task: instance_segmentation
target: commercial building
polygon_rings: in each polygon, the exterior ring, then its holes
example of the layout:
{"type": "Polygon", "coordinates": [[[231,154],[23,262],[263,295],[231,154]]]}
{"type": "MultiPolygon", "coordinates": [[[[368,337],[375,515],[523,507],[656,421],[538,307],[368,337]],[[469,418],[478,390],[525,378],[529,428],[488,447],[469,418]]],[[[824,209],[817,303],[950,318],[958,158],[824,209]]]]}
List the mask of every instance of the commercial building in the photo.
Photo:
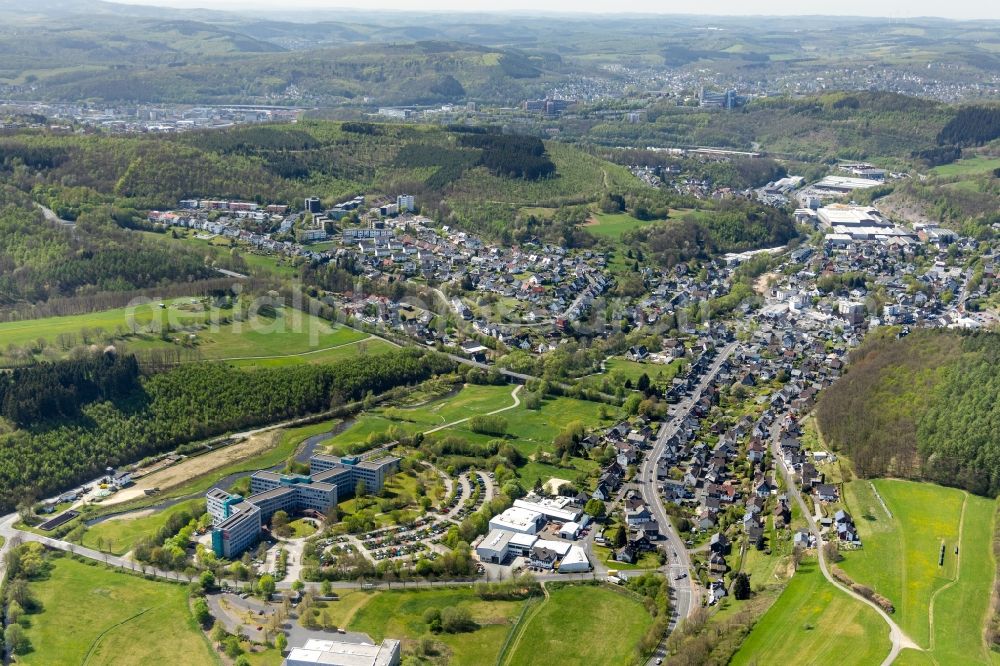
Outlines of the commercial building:
{"type": "Polygon", "coordinates": [[[880,185],[879,181],[867,178],[844,177],[838,176],[828,176],[813,185],[812,188],[818,190],[823,190],[840,193],[848,193],[860,189],[867,189],[880,185]]]}
{"type": "Polygon", "coordinates": [[[546,522],[545,517],[539,512],[514,506],[489,520],[489,526],[491,530],[501,530],[518,533],[534,535],[546,522]]]}
{"type": "Polygon", "coordinates": [[[580,573],[590,571],[592,567],[584,550],[577,546],[572,546],[559,563],[559,573],[580,573]]]}
{"type": "Polygon", "coordinates": [[[310,475],[285,475],[261,469],[251,475],[251,494],[248,498],[226,492],[219,488],[211,488],[206,495],[207,511],[213,518],[212,543],[216,555],[231,559],[253,545],[259,538],[262,528],[277,511],[295,512],[309,510],[325,513],[338,504],[340,498],[353,495],[360,480],[364,483],[365,492],[377,492],[381,490],[387,477],[398,470],[399,458],[387,456],[375,461],[369,461],[354,457],[339,458],[318,454],[310,458],[310,475]]]}
{"type": "Polygon", "coordinates": [[[292,648],[284,662],[284,666],[313,666],[319,664],[325,666],[396,666],[401,662],[400,641],[386,638],[378,645],[319,639],[309,639],[303,647],[292,648]]]}
{"type": "MultiPolygon", "coordinates": [[[[582,510],[574,504],[572,498],[565,497],[545,498],[539,498],[532,495],[524,499],[518,499],[513,502],[514,507],[541,514],[548,520],[563,522],[579,522],[584,514],[582,510]]],[[[584,522],[581,526],[585,526],[584,522]]]]}
{"type": "Polygon", "coordinates": [[[886,220],[877,209],[871,207],[836,204],[820,208],[817,212],[817,216],[822,226],[826,228],[843,227],[893,227],[892,223],[886,220]]]}
{"type": "Polygon", "coordinates": [[[304,210],[309,213],[317,214],[323,211],[321,200],[317,197],[307,197],[304,201],[304,210]]]}

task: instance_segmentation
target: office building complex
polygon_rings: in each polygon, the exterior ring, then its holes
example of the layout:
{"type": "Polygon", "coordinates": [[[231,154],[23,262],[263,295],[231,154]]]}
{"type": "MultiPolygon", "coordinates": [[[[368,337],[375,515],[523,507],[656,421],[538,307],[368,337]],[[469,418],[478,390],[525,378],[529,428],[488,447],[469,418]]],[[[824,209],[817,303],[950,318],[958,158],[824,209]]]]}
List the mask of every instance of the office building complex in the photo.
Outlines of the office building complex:
{"type": "Polygon", "coordinates": [[[212,546],[217,556],[231,559],[256,543],[263,527],[278,510],[290,513],[309,510],[324,514],[337,505],[339,498],[353,495],[360,482],[364,484],[364,492],[380,492],[388,476],[398,470],[399,458],[388,456],[372,461],[354,457],[337,457],[319,454],[310,457],[310,475],[287,475],[264,470],[251,474],[250,496],[246,498],[225,491],[214,487],[206,494],[207,510],[213,519],[212,546]]]}

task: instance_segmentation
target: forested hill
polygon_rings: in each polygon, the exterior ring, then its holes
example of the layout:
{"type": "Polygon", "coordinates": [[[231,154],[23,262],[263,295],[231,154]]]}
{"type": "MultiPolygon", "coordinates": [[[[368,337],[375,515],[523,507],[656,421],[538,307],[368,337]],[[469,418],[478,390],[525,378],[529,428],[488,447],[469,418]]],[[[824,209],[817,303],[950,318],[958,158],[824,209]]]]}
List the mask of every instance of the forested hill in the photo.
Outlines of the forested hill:
{"type": "Polygon", "coordinates": [[[519,207],[593,203],[609,192],[627,193],[644,187],[626,169],[564,144],[544,143],[537,138],[503,134],[496,129],[443,128],[356,122],[346,123],[311,121],[288,125],[256,126],[172,136],[67,136],[26,132],[0,137],[0,176],[65,216],[73,217],[96,206],[114,205],[116,211],[159,209],[175,206],[181,198],[231,198],[290,204],[298,208],[304,196],[319,195],[327,206],[358,195],[413,193],[424,213],[444,222],[495,235],[511,232],[519,207]]]}
{"type": "MultiPolygon", "coordinates": [[[[111,211],[102,209],[80,220],[80,233],[75,234],[62,225],[45,221],[26,194],[0,187],[0,307],[21,303],[40,303],[51,298],[98,292],[123,291],[159,286],[174,282],[204,279],[216,275],[197,254],[142,241],[137,235],[127,233],[114,223],[111,211]]],[[[120,221],[127,224],[133,218],[120,216],[120,221]]]]}
{"type": "Polygon", "coordinates": [[[816,411],[822,432],[832,446],[850,456],[859,475],[871,477],[889,475],[924,479],[992,496],[1000,493],[1000,335],[993,333],[965,333],[933,329],[919,329],[901,339],[895,339],[894,330],[873,334],[852,356],[847,374],[821,395],[816,411]]]}
{"type": "Polygon", "coordinates": [[[63,361],[19,370],[15,381],[0,382],[0,512],[6,512],[24,500],[46,497],[100,473],[107,466],[119,466],[188,443],[216,435],[331,409],[399,386],[414,384],[453,369],[454,364],[443,356],[421,350],[403,349],[376,356],[363,356],[326,365],[305,365],[247,371],[219,363],[191,363],[137,381],[134,360],[101,354],[94,358],[63,361]]]}

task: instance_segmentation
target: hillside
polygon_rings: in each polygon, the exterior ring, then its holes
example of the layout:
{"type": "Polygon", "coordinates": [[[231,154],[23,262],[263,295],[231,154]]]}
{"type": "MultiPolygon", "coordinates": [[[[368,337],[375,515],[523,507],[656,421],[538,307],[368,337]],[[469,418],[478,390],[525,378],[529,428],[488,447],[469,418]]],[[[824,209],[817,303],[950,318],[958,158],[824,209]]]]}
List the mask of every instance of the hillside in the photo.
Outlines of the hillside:
{"type": "Polygon", "coordinates": [[[1000,438],[997,434],[1000,420],[1000,334],[988,333],[969,334],[937,329],[920,329],[897,341],[891,331],[872,334],[852,356],[848,372],[820,396],[816,411],[823,434],[832,447],[850,456],[859,475],[870,477],[891,475],[929,480],[945,485],[958,486],[979,494],[996,495],[1000,490],[1000,438]]]}
{"type": "Polygon", "coordinates": [[[89,209],[113,203],[117,209],[159,209],[172,207],[183,197],[234,198],[300,205],[303,197],[317,195],[329,206],[352,195],[414,193],[423,211],[439,219],[479,229],[509,232],[520,207],[594,202],[609,191],[628,192],[644,187],[621,166],[613,165],[573,147],[532,138],[418,126],[310,121],[291,125],[261,126],[169,137],[65,136],[25,133],[0,138],[0,170],[12,183],[64,215],[72,218],[89,209]]]}
{"type": "Polygon", "coordinates": [[[897,159],[901,165],[910,163],[914,151],[936,147],[938,134],[955,115],[954,107],[937,102],[890,93],[857,91],[802,97],[779,97],[754,100],[737,113],[721,113],[676,105],[671,99],[650,107],[645,123],[598,121],[582,127],[585,131],[577,138],[605,145],[721,146],[740,150],[761,150],[788,158],[811,162],[821,162],[839,159],[897,159]]]}

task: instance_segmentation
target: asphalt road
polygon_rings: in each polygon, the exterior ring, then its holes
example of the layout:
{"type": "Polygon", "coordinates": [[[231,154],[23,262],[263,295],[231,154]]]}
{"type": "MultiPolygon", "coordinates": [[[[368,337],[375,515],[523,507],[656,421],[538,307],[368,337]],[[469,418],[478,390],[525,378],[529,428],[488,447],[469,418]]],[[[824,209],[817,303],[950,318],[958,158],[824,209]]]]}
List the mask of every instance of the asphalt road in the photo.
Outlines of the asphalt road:
{"type": "MultiPolygon", "coordinates": [[[[721,349],[691,394],[676,404],[675,415],[660,428],[653,448],[645,458],[639,472],[640,488],[644,500],[651,509],[666,539],[664,546],[667,557],[666,570],[673,594],[674,613],[670,625],[671,633],[682,619],[686,618],[702,604],[702,592],[693,575],[690,558],[684,542],[673,528],[656,487],[655,475],[656,463],[663,452],[667,441],[677,432],[681,423],[688,415],[703,391],[716,376],[722,365],[735,351],[738,344],[734,342],[721,349]],[[683,576],[682,580],[676,580],[677,576],[683,576]]],[[[649,662],[665,658],[665,646],[662,642],[649,662]]]]}

